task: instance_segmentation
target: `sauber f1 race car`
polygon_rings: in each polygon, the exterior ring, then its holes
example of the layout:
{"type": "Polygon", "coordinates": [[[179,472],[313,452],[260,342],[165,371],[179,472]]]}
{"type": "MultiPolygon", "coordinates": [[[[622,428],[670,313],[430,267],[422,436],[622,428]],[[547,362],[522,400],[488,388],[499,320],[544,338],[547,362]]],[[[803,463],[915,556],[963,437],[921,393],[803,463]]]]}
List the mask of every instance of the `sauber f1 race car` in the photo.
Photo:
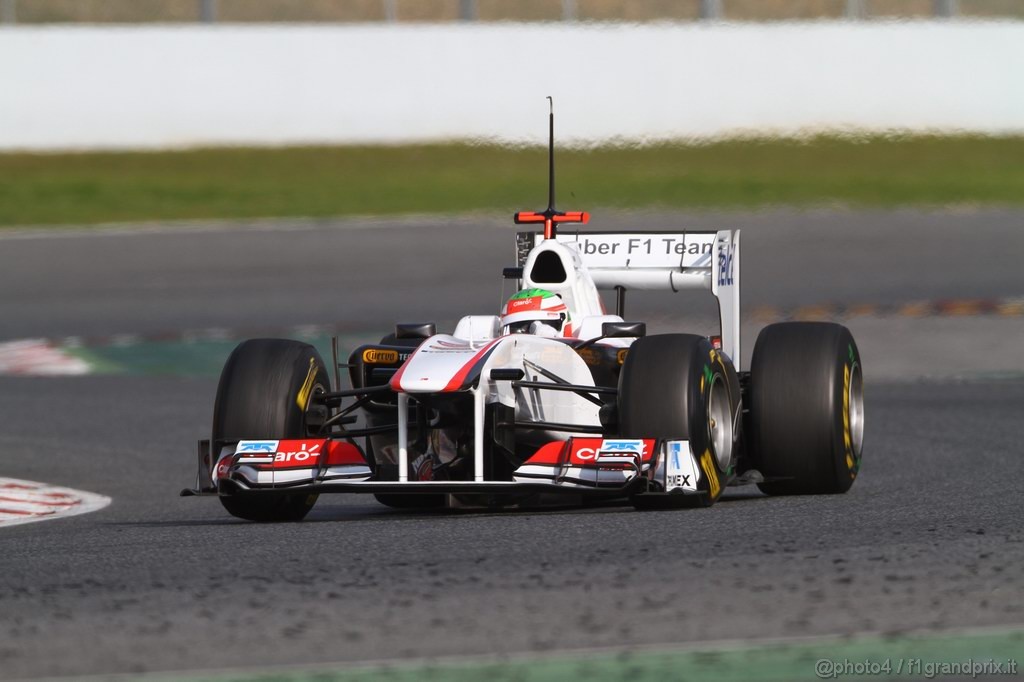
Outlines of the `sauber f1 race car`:
{"type": "Polygon", "coordinates": [[[618,498],[644,510],[713,505],[727,486],[754,484],[769,495],[842,493],[850,488],[860,468],[864,421],[861,360],[851,332],[840,324],[786,321],[766,327],[757,338],[749,370],[740,366],[740,232],[557,232],[562,223],[587,223],[588,213],[557,211],[554,206],[553,119],[550,115],[549,202],[545,211],[516,213],[515,223],[543,226],[543,231],[517,234],[517,264],[503,273],[521,289],[498,315],[463,316],[451,334],[436,333],[435,324],[400,324],[379,343],[356,348],[342,365],[335,338],[330,366],[312,345],[290,340],[258,339],[242,342],[227,359],[217,390],[211,439],[199,441],[197,483],[182,495],[216,495],[231,515],[254,521],[296,521],[306,516],[321,493],[371,493],[384,505],[399,508],[458,506],[501,507],[618,498]],[[623,319],[626,290],[710,290],[719,303],[720,334],[711,337],[681,333],[646,335],[645,324],[623,319]],[[599,292],[615,291],[616,314],[607,313],[599,292]],[[352,388],[341,388],[341,369],[346,369],[352,388]]]}

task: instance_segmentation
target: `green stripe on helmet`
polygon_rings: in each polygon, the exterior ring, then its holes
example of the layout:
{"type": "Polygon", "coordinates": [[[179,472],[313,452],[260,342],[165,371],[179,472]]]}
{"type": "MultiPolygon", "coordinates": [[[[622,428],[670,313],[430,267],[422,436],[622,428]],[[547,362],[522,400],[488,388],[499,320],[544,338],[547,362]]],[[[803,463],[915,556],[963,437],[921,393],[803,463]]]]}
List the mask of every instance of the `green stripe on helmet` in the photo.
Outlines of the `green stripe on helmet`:
{"type": "Polygon", "coordinates": [[[518,292],[508,300],[516,300],[536,297],[549,298],[555,295],[550,291],[538,288],[534,288],[530,289],[526,289],[518,292]]]}

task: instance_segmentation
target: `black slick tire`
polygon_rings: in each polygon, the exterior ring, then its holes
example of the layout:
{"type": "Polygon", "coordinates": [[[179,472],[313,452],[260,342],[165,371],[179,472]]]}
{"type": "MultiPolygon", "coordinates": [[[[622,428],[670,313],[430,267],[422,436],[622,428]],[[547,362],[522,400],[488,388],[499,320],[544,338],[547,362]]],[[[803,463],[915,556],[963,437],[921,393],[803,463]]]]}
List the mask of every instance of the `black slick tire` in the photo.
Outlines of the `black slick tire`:
{"type": "Polygon", "coordinates": [[[713,348],[706,337],[684,334],[664,334],[641,338],[630,347],[619,378],[618,405],[619,434],[625,438],[653,438],[665,440],[688,440],[701,470],[699,495],[656,492],[635,495],[631,501],[639,509],[664,509],[711,505],[718,500],[732,470],[732,464],[735,441],[733,430],[739,397],[734,391],[727,360],[713,348]],[[725,415],[719,431],[712,429],[711,406],[713,402],[725,415]],[[723,433],[727,433],[727,442],[722,440],[723,433]]]}
{"type": "Polygon", "coordinates": [[[766,479],[758,488],[769,495],[829,494],[844,493],[850,488],[860,469],[864,424],[862,367],[856,343],[846,327],[834,323],[812,322],[786,322],[767,326],[759,335],[752,356],[750,387],[750,445],[754,463],[766,479]]]}
{"type": "MultiPolygon", "coordinates": [[[[241,343],[230,355],[222,371],[215,401],[212,437],[214,441],[303,438],[309,436],[305,421],[305,412],[310,396],[317,390],[330,391],[330,381],[326,367],[317,350],[309,344],[283,339],[253,339],[241,343]]],[[[226,495],[219,498],[227,511],[238,518],[260,522],[298,521],[305,517],[315,503],[318,496],[307,494],[279,495],[262,495],[258,493],[226,495]]]]}

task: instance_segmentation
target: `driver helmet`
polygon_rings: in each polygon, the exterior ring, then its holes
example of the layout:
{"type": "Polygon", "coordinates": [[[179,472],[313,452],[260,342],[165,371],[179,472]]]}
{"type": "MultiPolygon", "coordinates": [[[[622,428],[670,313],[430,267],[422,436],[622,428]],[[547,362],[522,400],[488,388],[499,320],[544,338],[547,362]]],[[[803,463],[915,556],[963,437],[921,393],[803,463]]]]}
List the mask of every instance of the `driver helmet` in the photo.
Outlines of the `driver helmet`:
{"type": "Polygon", "coordinates": [[[502,312],[501,323],[504,334],[517,333],[530,333],[548,336],[559,336],[569,333],[571,320],[567,306],[561,296],[544,289],[534,288],[520,291],[509,299],[502,312]]]}

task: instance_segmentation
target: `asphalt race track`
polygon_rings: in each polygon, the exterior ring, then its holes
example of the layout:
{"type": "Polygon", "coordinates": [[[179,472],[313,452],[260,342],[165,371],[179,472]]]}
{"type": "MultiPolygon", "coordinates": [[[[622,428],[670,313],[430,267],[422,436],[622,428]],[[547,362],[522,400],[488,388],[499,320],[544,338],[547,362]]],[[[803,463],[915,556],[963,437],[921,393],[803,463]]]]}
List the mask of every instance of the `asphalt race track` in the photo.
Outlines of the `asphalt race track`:
{"type": "MultiPolygon", "coordinates": [[[[208,432],[216,379],[173,376],[0,377],[0,476],[52,483],[110,496],[114,503],[97,513],[0,529],[0,679],[246,668],[261,666],[611,647],[615,649],[721,640],[1024,627],[1024,550],[1020,418],[1024,397],[1023,318],[984,315],[943,319],[866,318],[850,320],[867,368],[867,430],[863,474],[846,496],[770,498],[740,487],[711,509],[647,514],[616,506],[534,512],[401,514],[358,496],[325,497],[302,524],[258,525],[233,520],[215,500],[176,497],[194,478],[194,443],[208,432]]],[[[488,220],[360,221],[84,231],[0,235],[0,339],[150,333],[211,327],[268,328],[327,322],[357,331],[386,330],[395,319],[452,321],[462,313],[495,311],[501,299],[500,267],[512,264],[514,228],[488,220]]],[[[1024,253],[1024,213],[999,208],[945,212],[772,211],[761,213],[619,214],[595,223],[594,228],[743,228],[744,306],[800,306],[821,303],[888,303],[942,298],[1023,296],[1024,280],[1015,256],[1024,253]]],[[[676,303],[665,296],[645,304],[636,296],[629,313],[670,327],[676,303]]]]}

